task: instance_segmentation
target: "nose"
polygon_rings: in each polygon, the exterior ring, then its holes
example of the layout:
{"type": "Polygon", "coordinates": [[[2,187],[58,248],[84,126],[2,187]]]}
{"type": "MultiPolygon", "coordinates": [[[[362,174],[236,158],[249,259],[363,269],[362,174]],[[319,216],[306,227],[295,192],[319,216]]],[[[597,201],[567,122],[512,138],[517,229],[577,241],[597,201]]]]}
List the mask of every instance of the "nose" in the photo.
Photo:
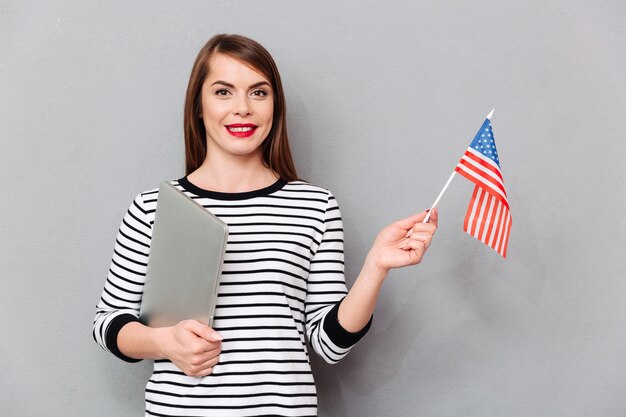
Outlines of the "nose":
{"type": "Polygon", "coordinates": [[[235,114],[241,116],[247,116],[251,114],[251,109],[250,104],[248,100],[248,97],[244,95],[237,100],[235,110],[235,114]]]}

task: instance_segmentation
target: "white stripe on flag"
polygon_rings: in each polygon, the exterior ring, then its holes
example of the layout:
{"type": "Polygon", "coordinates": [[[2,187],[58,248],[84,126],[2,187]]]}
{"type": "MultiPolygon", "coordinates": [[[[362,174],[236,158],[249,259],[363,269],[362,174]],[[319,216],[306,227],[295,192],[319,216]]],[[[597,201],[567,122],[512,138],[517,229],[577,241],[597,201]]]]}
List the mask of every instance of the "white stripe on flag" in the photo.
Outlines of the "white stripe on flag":
{"type": "Polygon", "coordinates": [[[492,228],[491,233],[489,237],[489,241],[488,245],[491,247],[495,246],[494,245],[494,238],[495,240],[497,233],[498,235],[498,227],[499,219],[502,207],[502,203],[498,201],[496,211],[492,222],[489,222],[492,224],[492,228]]]}
{"type": "Polygon", "coordinates": [[[494,210],[494,208],[498,203],[497,199],[491,195],[489,210],[484,219],[484,226],[483,235],[480,241],[487,242],[488,237],[487,235],[489,231],[489,226],[490,226],[494,210]]]}
{"type": "MultiPolygon", "coordinates": [[[[480,240],[479,235],[480,225],[481,227],[484,218],[484,214],[488,200],[488,198],[484,198],[481,207],[480,207],[478,216],[477,221],[476,228],[474,231],[474,237],[480,240]]],[[[485,191],[481,189],[481,193],[485,191]]]]}
{"type": "Polygon", "coordinates": [[[505,194],[503,194],[501,190],[495,182],[489,180],[489,179],[479,175],[462,164],[458,164],[458,168],[470,176],[487,185],[491,190],[499,195],[503,199],[507,202],[507,198],[505,194]]]}
{"type": "MultiPolygon", "coordinates": [[[[482,172],[487,176],[491,177],[495,183],[499,183],[504,189],[504,184],[501,178],[491,170],[481,165],[474,160],[464,155],[463,154],[462,160],[470,164],[478,170],[482,172]]],[[[479,157],[483,161],[488,161],[488,158],[482,157],[479,153],[475,152],[474,153],[478,159],[479,157]]],[[[497,168],[494,164],[494,168],[498,169],[497,168]]],[[[499,168],[498,171],[499,173],[499,168]]]]}

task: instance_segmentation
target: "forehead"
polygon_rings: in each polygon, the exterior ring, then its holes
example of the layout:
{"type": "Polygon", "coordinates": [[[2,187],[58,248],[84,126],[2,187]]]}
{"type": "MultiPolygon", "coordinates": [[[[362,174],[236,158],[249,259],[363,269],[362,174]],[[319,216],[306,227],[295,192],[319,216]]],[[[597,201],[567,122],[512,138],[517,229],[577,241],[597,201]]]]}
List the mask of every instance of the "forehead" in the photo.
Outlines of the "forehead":
{"type": "Polygon", "coordinates": [[[214,80],[218,80],[227,81],[233,84],[242,83],[247,83],[252,84],[261,81],[265,81],[271,84],[269,80],[260,72],[248,64],[226,54],[217,53],[212,55],[208,62],[209,66],[209,72],[205,81],[214,80]]]}

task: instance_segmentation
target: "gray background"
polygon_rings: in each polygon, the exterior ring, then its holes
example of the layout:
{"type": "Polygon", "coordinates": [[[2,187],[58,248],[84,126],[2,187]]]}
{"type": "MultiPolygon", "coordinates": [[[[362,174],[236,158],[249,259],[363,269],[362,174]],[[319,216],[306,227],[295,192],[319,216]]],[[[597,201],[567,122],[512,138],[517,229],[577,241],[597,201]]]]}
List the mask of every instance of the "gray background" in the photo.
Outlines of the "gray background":
{"type": "Polygon", "coordinates": [[[143,414],[143,390],[151,363],[127,365],[102,351],[91,339],[91,319],[103,285],[120,219],[136,193],[183,175],[182,104],[189,71],[198,49],[213,34],[224,32],[249,35],[268,47],[281,69],[288,102],[290,135],[300,175],[335,192],[345,219],[348,283],[352,282],[377,231],[391,221],[429,207],[490,108],[496,107],[493,124],[514,219],[508,261],[461,231],[463,217],[473,186],[458,176],[442,200],[440,229],[423,265],[393,272],[384,287],[370,333],[343,362],[332,368],[313,358],[321,416],[590,416],[626,416],[626,311],[624,190],[626,150],[626,5],[623,1],[535,0],[521,2],[475,1],[185,1],[5,1],[0,2],[0,267],[1,343],[0,414],[4,416],[127,416],[143,414]]]}

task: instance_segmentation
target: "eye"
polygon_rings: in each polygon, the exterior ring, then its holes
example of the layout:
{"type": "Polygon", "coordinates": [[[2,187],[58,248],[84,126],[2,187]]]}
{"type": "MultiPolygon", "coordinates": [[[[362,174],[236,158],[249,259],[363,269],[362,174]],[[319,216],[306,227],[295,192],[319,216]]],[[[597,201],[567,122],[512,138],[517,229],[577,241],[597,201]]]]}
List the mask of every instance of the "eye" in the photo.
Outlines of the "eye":
{"type": "Polygon", "coordinates": [[[262,89],[258,89],[252,91],[251,95],[257,97],[266,97],[268,94],[268,92],[262,89]]]}
{"type": "Polygon", "coordinates": [[[219,89],[215,91],[215,95],[220,96],[227,96],[229,93],[230,92],[226,89],[219,89]]]}

